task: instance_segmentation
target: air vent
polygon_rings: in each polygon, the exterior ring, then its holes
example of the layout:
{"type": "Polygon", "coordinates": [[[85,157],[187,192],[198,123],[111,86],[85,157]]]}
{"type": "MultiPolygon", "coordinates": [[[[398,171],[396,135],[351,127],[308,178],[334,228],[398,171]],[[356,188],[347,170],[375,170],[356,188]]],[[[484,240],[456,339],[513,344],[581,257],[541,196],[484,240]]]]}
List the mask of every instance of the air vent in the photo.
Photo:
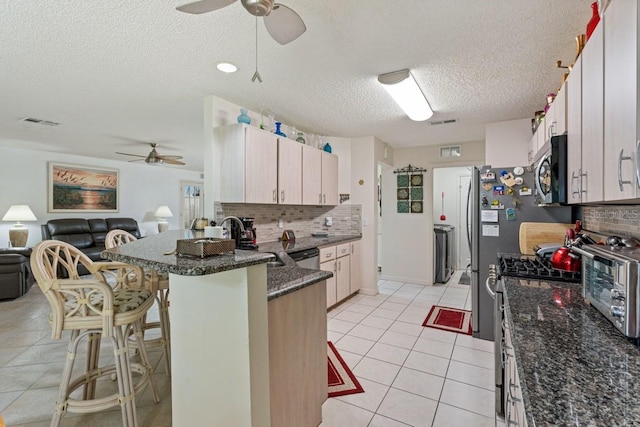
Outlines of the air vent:
{"type": "Polygon", "coordinates": [[[20,121],[32,124],[36,124],[51,127],[60,125],[60,123],[56,122],[29,117],[26,117],[19,120],[20,121]]]}
{"type": "Polygon", "coordinates": [[[438,125],[455,123],[458,121],[455,119],[447,119],[449,120],[435,121],[430,122],[431,125],[438,125]]]}

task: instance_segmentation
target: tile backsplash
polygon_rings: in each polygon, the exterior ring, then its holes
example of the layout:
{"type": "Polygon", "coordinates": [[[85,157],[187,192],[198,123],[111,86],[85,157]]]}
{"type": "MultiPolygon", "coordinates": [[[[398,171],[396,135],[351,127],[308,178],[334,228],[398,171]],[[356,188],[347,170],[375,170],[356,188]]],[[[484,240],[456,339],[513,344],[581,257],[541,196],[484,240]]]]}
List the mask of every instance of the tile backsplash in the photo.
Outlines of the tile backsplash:
{"type": "Polygon", "coordinates": [[[310,237],[312,232],[325,231],[332,235],[354,235],[361,234],[362,230],[361,220],[362,210],[361,205],[351,204],[344,204],[336,206],[272,205],[258,204],[238,204],[216,202],[214,206],[216,214],[216,222],[228,215],[240,217],[253,217],[258,243],[279,240],[284,230],[293,230],[298,237],[310,237]],[[332,226],[325,226],[325,217],[332,217],[332,226]],[[278,223],[281,218],[284,223],[283,228],[279,228],[278,223]]]}
{"type": "Polygon", "coordinates": [[[584,229],[605,235],[615,234],[623,237],[628,236],[640,238],[640,205],[610,205],[606,206],[582,206],[582,223],[584,229]]]}

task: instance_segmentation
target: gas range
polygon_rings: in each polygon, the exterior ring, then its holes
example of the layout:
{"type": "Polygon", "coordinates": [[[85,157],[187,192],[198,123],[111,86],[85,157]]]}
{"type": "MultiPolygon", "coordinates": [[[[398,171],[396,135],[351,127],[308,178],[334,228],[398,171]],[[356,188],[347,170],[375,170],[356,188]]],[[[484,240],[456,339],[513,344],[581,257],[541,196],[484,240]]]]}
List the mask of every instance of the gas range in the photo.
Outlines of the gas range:
{"type": "Polygon", "coordinates": [[[581,273],[556,269],[550,266],[549,260],[533,256],[527,256],[507,254],[500,254],[499,259],[500,271],[501,275],[514,277],[544,280],[542,279],[565,282],[581,282],[581,273]]]}

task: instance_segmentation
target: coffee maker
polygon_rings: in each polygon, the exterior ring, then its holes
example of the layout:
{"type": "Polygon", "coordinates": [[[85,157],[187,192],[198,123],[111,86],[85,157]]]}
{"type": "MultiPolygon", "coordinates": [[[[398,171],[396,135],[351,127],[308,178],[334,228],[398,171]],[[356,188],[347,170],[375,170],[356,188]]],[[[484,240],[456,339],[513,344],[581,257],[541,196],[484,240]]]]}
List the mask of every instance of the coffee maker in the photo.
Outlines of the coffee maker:
{"type": "Polygon", "coordinates": [[[254,221],[254,218],[243,217],[239,217],[244,227],[244,234],[240,229],[239,224],[235,221],[231,221],[231,236],[236,242],[236,248],[253,250],[258,249],[258,245],[256,243],[256,230],[253,225],[254,221]]]}

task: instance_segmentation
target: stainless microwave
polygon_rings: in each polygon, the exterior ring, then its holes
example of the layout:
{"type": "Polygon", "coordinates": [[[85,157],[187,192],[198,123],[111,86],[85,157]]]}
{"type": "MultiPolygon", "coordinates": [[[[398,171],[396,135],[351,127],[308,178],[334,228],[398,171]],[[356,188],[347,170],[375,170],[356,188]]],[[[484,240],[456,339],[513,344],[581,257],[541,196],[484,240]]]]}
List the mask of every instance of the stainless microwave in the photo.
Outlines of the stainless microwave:
{"type": "Polygon", "coordinates": [[[640,248],[633,248],[596,245],[584,245],[579,248],[575,247],[571,248],[582,254],[582,267],[583,295],[586,300],[606,317],[620,332],[629,337],[636,338],[640,337],[640,298],[638,278],[638,271],[640,264],[640,248]]]}
{"type": "Polygon", "coordinates": [[[567,135],[552,136],[535,163],[534,177],[537,205],[555,205],[567,203],[567,135]]]}

